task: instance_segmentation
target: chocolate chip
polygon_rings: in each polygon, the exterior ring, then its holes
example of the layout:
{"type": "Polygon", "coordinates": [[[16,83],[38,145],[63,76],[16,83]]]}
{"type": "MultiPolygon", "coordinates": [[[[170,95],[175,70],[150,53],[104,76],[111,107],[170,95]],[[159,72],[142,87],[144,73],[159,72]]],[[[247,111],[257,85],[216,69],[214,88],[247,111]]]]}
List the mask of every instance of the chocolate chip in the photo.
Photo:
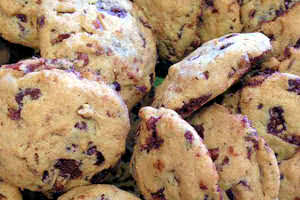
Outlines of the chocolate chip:
{"type": "Polygon", "coordinates": [[[234,33],[229,35],[228,35],[219,39],[219,42],[221,42],[225,40],[239,35],[240,34],[234,33]]]}
{"type": "Polygon", "coordinates": [[[36,100],[40,98],[41,94],[41,90],[38,88],[27,88],[24,90],[22,90],[16,95],[15,99],[19,106],[22,107],[23,105],[22,101],[25,96],[30,96],[31,98],[31,100],[36,100]]]}
{"type": "Polygon", "coordinates": [[[213,94],[207,94],[209,95],[204,95],[198,98],[194,98],[189,101],[189,102],[184,104],[182,107],[175,110],[177,113],[185,117],[189,116],[189,115],[195,111],[203,105],[209,100],[212,95],[213,94]]]}
{"type": "Polygon", "coordinates": [[[199,185],[200,189],[203,190],[208,190],[208,187],[201,182],[199,185]]]}
{"type": "Polygon", "coordinates": [[[76,128],[80,130],[88,131],[86,130],[88,130],[88,126],[87,126],[86,122],[82,121],[78,122],[73,126],[76,128]]]}
{"type": "Polygon", "coordinates": [[[205,2],[207,6],[214,7],[214,0],[205,0],[205,2]]]}
{"type": "Polygon", "coordinates": [[[151,118],[147,120],[146,125],[146,126],[149,131],[157,129],[156,128],[156,124],[160,119],[162,117],[149,117],[151,118]]]}
{"type": "Polygon", "coordinates": [[[281,106],[277,106],[270,109],[269,110],[270,119],[267,125],[267,132],[276,135],[281,133],[286,130],[285,120],[283,116],[284,111],[281,106]]]}
{"type": "Polygon", "coordinates": [[[209,72],[208,71],[204,71],[203,73],[206,80],[210,79],[209,78],[209,72]]]}
{"type": "Polygon", "coordinates": [[[229,199],[231,200],[235,200],[234,194],[233,193],[231,189],[227,189],[229,190],[226,190],[226,193],[229,199]]]}
{"type": "Polygon", "coordinates": [[[112,7],[110,10],[109,14],[116,16],[120,18],[125,18],[127,15],[127,11],[124,9],[116,7],[112,7]]]}
{"type": "Polygon", "coordinates": [[[27,16],[23,14],[17,14],[16,17],[22,22],[26,23],[27,21],[27,16]]]}
{"type": "Polygon", "coordinates": [[[44,26],[45,22],[45,16],[41,16],[37,18],[37,23],[39,28],[42,28],[44,26]]]}
{"type": "Polygon", "coordinates": [[[142,93],[146,93],[147,91],[147,87],[145,86],[136,86],[137,89],[142,93]]]}
{"type": "Polygon", "coordinates": [[[51,41],[52,46],[53,45],[59,43],[63,42],[62,41],[71,37],[71,34],[67,33],[63,34],[57,35],[59,36],[55,39],[51,41]]]}
{"type": "Polygon", "coordinates": [[[83,53],[79,53],[81,52],[77,53],[78,56],[77,57],[78,60],[82,60],[83,62],[83,66],[87,66],[89,63],[89,58],[87,54],[83,53]]]}
{"type": "Polygon", "coordinates": [[[7,200],[7,197],[1,193],[0,194],[0,200],[7,200]]]}
{"type": "Polygon", "coordinates": [[[245,187],[249,190],[251,190],[251,188],[247,181],[246,180],[242,180],[237,184],[239,184],[245,187]]]}
{"type": "Polygon", "coordinates": [[[275,11],[275,13],[277,17],[282,16],[285,12],[283,8],[279,8],[279,9],[275,11]]]}
{"type": "Polygon", "coordinates": [[[86,154],[90,156],[95,154],[97,151],[97,147],[95,146],[93,146],[89,148],[88,149],[86,153],[86,154]]]}
{"type": "Polygon", "coordinates": [[[162,188],[157,191],[158,192],[151,193],[151,195],[153,199],[154,200],[166,200],[164,193],[165,188],[162,188]]]}
{"type": "Polygon", "coordinates": [[[16,120],[16,121],[21,119],[21,109],[16,110],[12,108],[9,108],[8,111],[8,117],[12,120],[16,120]]]}
{"type": "Polygon", "coordinates": [[[229,43],[225,44],[220,47],[220,50],[223,50],[234,44],[235,43],[230,42],[232,43],[229,43]]]}
{"type": "Polygon", "coordinates": [[[49,177],[49,172],[48,171],[44,171],[42,177],[42,181],[45,183],[49,177]]]}
{"type": "Polygon", "coordinates": [[[115,81],[111,84],[115,87],[114,88],[117,92],[121,91],[121,85],[116,81],[115,81]]]}
{"type": "Polygon", "coordinates": [[[142,43],[143,48],[146,48],[147,42],[145,38],[142,33],[139,33],[140,38],[141,37],[143,44],[142,43]]]}
{"type": "Polygon", "coordinates": [[[219,156],[219,148],[214,148],[212,149],[208,149],[210,156],[213,161],[217,160],[219,156]]]}
{"type": "Polygon", "coordinates": [[[300,39],[298,39],[298,40],[294,46],[296,48],[300,48],[300,39]]]}
{"type": "Polygon", "coordinates": [[[54,168],[56,168],[60,170],[60,176],[65,177],[63,178],[68,178],[75,179],[81,176],[82,174],[81,170],[80,169],[80,162],[73,159],[60,159],[55,163],[54,168]]]}
{"type": "Polygon", "coordinates": [[[252,151],[252,147],[247,147],[247,157],[250,161],[251,159],[252,151]]]}
{"type": "Polygon", "coordinates": [[[97,173],[91,178],[90,182],[93,184],[98,184],[102,182],[103,182],[103,181],[108,174],[110,173],[111,169],[112,168],[107,168],[109,169],[105,169],[97,173]]]}
{"type": "Polygon", "coordinates": [[[256,12],[256,11],[257,10],[253,9],[249,11],[249,17],[252,18],[255,16],[256,12]]]}
{"type": "Polygon", "coordinates": [[[229,160],[228,156],[225,156],[221,164],[223,166],[228,164],[230,160],[229,160]]]}
{"type": "Polygon", "coordinates": [[[287,91],[292,92],[294,92],[298,95],[300,95],[300,80],[299,78],[297,79],[292,79],[288,80],[289,89],[288,87],[287,91]]]}
{"type": "Polygon", "coordinates": [[[186,131],[184,135],[185,139],[191,144],[193,143],[194,137],[191,131],[186,131]]]}
{"type": "Polygon", "coordinates": [[[96,153],[96,157],[97,159],[95,163],[95,165],[100,166],[105,160],[104,156],[103,155],[100,151],[97,151],[96,153]]]}
{"type": "Polygon", "coordinates": [[[204,129],[203,124],[198,124],[200,125],[193,125],[194,128],[197,132],[199,136],[203,139],[204,139],[204,129]]]}

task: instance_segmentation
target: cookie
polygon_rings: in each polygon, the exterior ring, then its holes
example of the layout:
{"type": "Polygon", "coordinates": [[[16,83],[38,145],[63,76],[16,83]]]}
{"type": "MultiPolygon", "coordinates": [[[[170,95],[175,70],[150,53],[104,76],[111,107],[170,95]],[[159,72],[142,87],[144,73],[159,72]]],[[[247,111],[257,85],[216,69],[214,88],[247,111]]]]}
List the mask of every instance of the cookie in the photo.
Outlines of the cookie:
{"type": "Polygon", "coordinates": [[[129,0],[90,0],[86,1],[76,0],[58,1],[60,0],[44,0],[41,5],[41,10],[39,18],[40,44],[42,58],[65,58],[70,60],[75,63],[76,69],[80,71],[89,70],[95,71],[101,76],[103,80],[109,84],[114,84],[130,110],[150,89],[155,77],[156,51],[155,42],[151,30],[141,22],[142,16],[139,15],[140,11],[129,0]]]}
{"type": "Polygon", "coordinates": [[[300,110],[300,77],[294,75],[281,73],[273,73],[275,74],[255,77],[249,80],[248,85],[242,90],[241,94],[240,105],[241,113],[248,116],[249,120],[253,121],[253,127],[257,129],[259,135],[263,137],[277,155],[277,160],[287,159],[292,156],[300,145],[300,125],[298,121],[300,110]]]}
{"type": "Polygon", "coordinates": [[[12,186],[6,183],[2,182],[0,182],[0,199],[3,200],[22,200],[22,196],[19,190],[18,189],[18,188],[12,186]]]}
{"type": "Polygon", "coordinates": [[[282,57],[286,48],[292,46],[299,47],[300,43],[299,38],[300,40],[300,33],[299,29],[300,23],[300,2],[297,2],[291,6],[286,10],[279,15],[276,19],[262,23],[260,30],[260,32],[261,32],[267,35],[271,40],[272,45],[273,49],[273,55],[276,57],[282,57]]]}
{"type": "Polygon", "coordinates": [[[156,90],[155,98],[153,104],[154,107],[166,107],[174,110],[184,117],[188,116],[207,102],[214,98],[225,91],[251,68],[251,63],[259,59],[271,49],[271,46],[268,38],[260,33],[249,33],[247,34],[231,34],[207,42],[180,62],[170,67],[167,77],[164,81],[156,90]]]}
{"type": "Polygon", "coordinates": [[[300,185],[300,151],[293,156],[293,157],[288,160],[285,160],[281,162],[280,167],[281,179],[281,183],[279,195],[279,199],[290,200],[296,200],[300,199],[300,189],[299,191],[300,185]]]}
{"type": "Polygon", "coordinates": [[[159,53],[162,58],[170,61],[174,63],[180,61],[187,53],[191,52],[194,48],[190,46],[200,46],[200,41],[196,39],[196,31],[202,11],[202,0],[163,0],[165,1],[157,0],[134,0],[134,3],[138,5],[143,11],[148,20],[150,25],[156,36],[158,40],[158,47],[159,53]]]}
{"type": "Polygon", "coordinates": [[[33,59],[24,61],[11,65],[5,65],[0,68],[0,101],[1,105],[0,112],[0,163],[0,178],[13,185],[33,191],[40,191],[47,194],[55,192],[63,192],[75,186],[101,182],[108,170],[116,164],[125,150],[125,143],[129,128],[128,110],[121,98],[114,90],[102,82],[87,79],[71,68],[72,64],[62,60],[33,59]]]}
{"type": "Polygon", "coordinates": [[[114,186],[110,185],[103,184],[101,185],[95,185],[83,186],[75,188],[66,193],[58,198],[58,200],[92,200],[96,199],[103,200],[139,200],[139,198],[138,198],[132,194],[125,191],[121,190],[114,186]]]}
{"type": "Polygon", "coordinates": [[[238,0],[215,0],[213,1],[209,0],[204,1],[202,6],[203,10],[201,17],[199,17],[199,24],[197,28],[197,34],[200,39],[202,43],[222,36],[231,33],[236,33],[241,31],[243,27],[240,20],[240,6],[238,0]]]}
{"type": "Polygon", "coordinates": [[[218,176],[214,165],[205,146],[195,130],[175,112],[166,108],[155,109],[151,107],[145,107],[140,110],[139,115],[141,119],[140,128],[137,134],[137,141],[131,161],[132,173],[141,192],[147,200],[168,199],[180,200],[201,199],[221,199],[221,191],[217,184],[218,182],[218,176]]]}
{"type": "Polygon", "coordinates": [[[285,2],[289,2],[288,1],[280,0],[275,0],[277,1],[271,0],[244,0],[242,1],[241,10],[241,19],[243,26],[243,31],[246,32],[250,32],[257,31],[260,27],[262,23],[273,20],[281,14],[286,10],[285,2]]]}
{"type": "Polygon", "coordinates": [[[268,60],[262,64],[263,69],[270,69],[284,73],[288,73],[298,75],[296,76],[300,76],[300,50],[299,48],[295,48],[292,47],[285,49],[285,52],[283,58],[280,59],[273,57],[268,60]]]}
{"type": "Polygon", "coordinates": [[[234,199],[277,199],[278,197],[280,181],[279,176],[279,170],[274,152],[270,149],[262,138],[258,137],[255,129],[251,127],[250,123],[245,116],[233,114],[223,106],[217,104],[213,104],[193,116],[189,121],[195,128],[203,140],[203,142],[208,149],[215,164],[220,178],[219,182],[221,189],[225,190],[227,194],[233,193],[234,199]]]}
{"type": "Polygon", "coordinates": [[[39,46],[39,42],[37,30],[37,14],[39,5],[41,1],[37,0],[13,0],[5,1],[5,0],[0,2],[0,33],[2,37],[11,42],[21,44],[29,47],[38,48],[39,46]]]}

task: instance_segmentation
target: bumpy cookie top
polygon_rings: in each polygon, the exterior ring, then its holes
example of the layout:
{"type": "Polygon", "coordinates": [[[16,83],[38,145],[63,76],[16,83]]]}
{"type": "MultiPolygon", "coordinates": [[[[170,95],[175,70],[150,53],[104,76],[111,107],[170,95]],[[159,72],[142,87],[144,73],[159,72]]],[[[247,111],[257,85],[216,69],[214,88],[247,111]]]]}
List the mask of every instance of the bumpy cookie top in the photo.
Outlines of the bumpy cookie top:
{"type": "Polygon", "coordinates": [[[277,57],[279,56],[279,57],[283,56],[284,52],[284,51],[287,47],[294,46],[294,45],[299,47],[300,39],[300,33],[299,29],[300,25],[300,19],[299,15],[300,9],[300,2],[297,2],[283,12],[281,12],[279,16],[275,19],[271,21],[266,21],[262,24],[260,29],[258,30],[261,32],[267,35],[271,40],[272,45],[273,49],[273,55],[277,57]]]}
{"type": "Polygon", "coordinates": [[[11,42],[16,43],[35,48],[39,48],[39,43],[37,29],[37,17],[38,7],[42,0],[2,0],[0,3],[0,32],[2,37],[11,42]]]}
{"type": "Polygon", "coordinates": [[[132,194],[119,189],[116,187],[112,185],[108,185],[102,184],[104,185],[95,185],[83,186],[75,188],[66,193],[58,198],[58,200],[93,200],[97,199],[102,200],[139,200],[139,198],[138,198],[132,194]]]}
{"type": "Polygon", "coordinates": [[[300,152],[298,151],[293,157],[288,160],[286,160],[282,161],[280,165],[281,181],[280,191],[279,195],[279,199],[290,200],[299,200],[300,198],[300,189],[299,191],[300,185],[300,157],[300,152]]]}
{"type": "Polygon", "coordinates": [[[210,41],[204,44],[180,62],[172,66],[171,67],[167,76],[163,83],[156,89],[155,100],[154,98],[153,106],[158,107],[163,106],[175,110],[181,115],[186,117],[210,100],[222,93],[232,85],[237,80],[250,69],[251,63],[261,57],[271,49],[271,45],[267,37],[260,33],[249,33],[247,34],[231,34],[210,41]]]}
{"type": "Polygon", "coordinates": [[[218,186],[218,176],[214,165],[205,146],[195,130],[175,112],[166,108],[155,109],[151,107],[145,107],[140,110],[139,115],[141,118],[140,128],[137,134],[137,141],[131,162],[133,175],[142,194],[149,200],[158,200],[171,199],[175,200],[208,199],[221,199],[221,192],[218,186]]]}
{"type": "Polygon", "coordinates": [[[22,196],[19,190],[18,189],[18,188],[12,186],[6,183],[2,182],[0,182],[0,199],[3,200],[22,200],[22,196]]]}
{"type": "Polygon", "coordinates": [[[194,115],[190,121],[191,123],[202,137],[204,143],[208,149],[215,164],[220,177],[220,187],[225,190],[229,197],[234,196],[234,199],[277,199],[278,197],[280,181],[279,178],[279,170],[274,152],[270,149],[262,138],[258,137],[255,129],[251,127],[250,123],[246,116],[232,114],[225,107],[215,104],[194,115]]]}
{"type": "Polygon", "coordinates": [[[263,136],[266,141],[277,155],[277,159],[281,160],[291,157],[296,150],[300,145],[300,124],[298,123],[300,110],[300,77],[294,75],[281,73],[273,73],[275,74],[255,77],[249,80],[247,87],[243,88],[241,95],[240,106],[242,114],[246,114],[253,123],[253,127],[257,129],[259,135],[263,136]]]}
{"type": "Polygon", "coordinates": [[[202,11],[202,0],[137,0],[133,1],[142,9],[149,21],[150,25],[156,36],[158,40],[158,47],[160,55],[163,58],[174,62],[178,61],[186,55],[190,51],[189,46],[194,45],[199,46],[200,40],[197,45],[196,36],[196,31],[197,27],[202,11]]]}
{"type": "Polygon", "coordinates": [[[128,0],[67,0],[63,1],[53,0],[43,0],[39,17],[40,45],[41,53],[42,57],[49,58],[66,58],[72,60],[78,70],[92,70],[96,72],[101,76],[103,80],[110,84],[114,84],[128,106],[129,109],[142,99],[142,98],[150,89],[155,77],[156,51],[155,41],[150,30],[146,25],[146,21],[140,11],[128,0]]]}
{"type": "Polygon", "coordinates": [[[116,164],[125,149],[125,142],[129,129],[128,112],[126,106],[116,92],[104,83],[94,81],[83,78],[76,71],[56,69],[50,66],[57,65],[60,69],[63,62],[55,60],[51,61],[42,59],[28,60],[15,65],[8,65],[0,67],[0,101],[1,105],[0,114],[0,137],[1,141],[0,148],[0,155],[3,163],[0,167],[1,178],[14,185],[34,191],[51,192],[61,192],[78,185],[101,182],[104,171],[116,164]]]}

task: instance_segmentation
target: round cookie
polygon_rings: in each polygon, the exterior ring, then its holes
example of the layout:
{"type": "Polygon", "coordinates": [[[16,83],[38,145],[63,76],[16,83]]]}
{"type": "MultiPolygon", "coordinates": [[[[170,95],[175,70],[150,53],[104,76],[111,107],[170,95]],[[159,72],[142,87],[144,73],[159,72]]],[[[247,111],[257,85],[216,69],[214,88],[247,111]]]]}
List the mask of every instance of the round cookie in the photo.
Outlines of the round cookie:
{"type": "Polygon", "coordinates": [[[105,82],[115,85],[130,110],[149,91],[155,77],[156,51],[155,42],[151,30],[146,26],[142,22],[143,17],[138,9],[128,0],[89,0],[85,1],[79,0],[67,0],[63,1],[55,0],[43,0],[39,17],[40,45],[42,57],[49,58],[66,58],[73,61],[77,70],[91,70],[97,72],[105,82]]]}
{"type": "Polygon", "coordinates": [[[292,156],[300,145],[300,124],[298,123],[300,110],[300,77],[294,75],[281,73],[273,73],[275,74],[255,77],[250,79],[247,86],[241,91],[240,107],[242,114],[247,115],[249,119],[253,122],[253,127],[256,128],[260,136],[263,136],[266,141],[277,155],[278,160],[286,159],[292,156]]]}
{"type": "Polygon", "coordinates": [[[6,183],[2,182],[0,182],[0,199],[3,200],[22,200],[22,196],[19,190],[18,189],[18,188],[12,186],[6,183]]]}
{"type": "Polygon", "coordinates": [[[151,107],[145,107],[140,110],[139,115],[141,119],[140,128],[137,134],[137,141],[131,161],[132,173],[141,192],[147,200],[168,199],[177,200],[206,199],[221,199],[221,191],[218,185],[218,174],[205,146],[195,130],[175,112],[166,108],[155,109],[151,107]]]}
{"type": "Polygon", "coordinates": [[[205,42],[222,36],[231,33],[236,33],[241,32],[243,26],[240,21],[240,6],[238,0],[207,0],[203,2],[203,12],[199,20],[199,24],[197,28],[197,34],[201,41],[201,42],[205,42]]]}
{"type": "Polygon", "coordinates": [[[134,3],[138,5],[142,9],[149,21],[150,25],[156,36],[158,40],[158,47],[159,53],[162,58],[170,61],[174,63],[179,61],[188,53],[200,45],[200,41],[196,37],[196,31],[202,11],[202,0],[134,0],[134,3]]]}
{"type": "Polygon", "coordinates": [[[37,17],[38,7],[42,1],[39,0],[2,0],[0,3],[0,33],[2,37],[11,42],[21,44],[29,47],[38,48],[39,46],[39,42],[37,30],[37,17]]]}
{"type": "Polygon", "coordinates": [[[5,181],[16,186],[34,191],[40,191],[44,193],[62,192],[79,185],[101,182],[108,169],[116,164],[125,150],[125,142],[130,127],[127,107],[117,93],[111,88],[102,82],[85,79],[80,73],[69,67],[73,64],[66,61],[37,59],[23,61],[12,65],[5,65],[0,68],[0,101],[1,105],[0,112],[0,177],[5,181]]]}
{"type": "Polygon", "coordinates": [[[293,156],[293,157],[288,160],[285,160],[281,162],[280,167],[281,179],[281,183],[279,195],[279,199],[286,200],[299,200],[300,198],[300,189],[299,191],[300,185],[300,151],[293,156]]]}
{"type": "Polygon", "coordinates": [[[278,17],[271,21],[267,21],[263,23],[262,23],[261,27],[259,31],[265,34],[271,39],[271,43],[273,48],[273,55],[276,57],[282,57],[286,48],[294,45],[299,47],[299,43],[300,33],[299,29],[300,25],[300,2],[296,2],[298,3],[292,4],[288,9],[281,13],[278,17]]]}
{"type": "Polygon", "coordinates": [[[231,192],[235,199],[251,200],[254,199],[277,199],[278,197],[280,183],[279,176],[279,170],[274,152],[270,149],[262,138],[258,137],[255,129],[251,127],[250,123],[245,116],[233,114],[223,106],[215,104],[204,109],[200,112],[194,115],[189,121],[195,128],[203,139],[203,142],[208,149],[215,164],[220,178],[219,182],[221,189],[225,190],[229,197],[231,192]]]}
{"type": "Polygon", "coordinates": [[[275,0],[277,1],[271,0],[244,0],[242,1],[241,10],[241,19],[243,26],[243,32],[250,32],[257,31],[260,27],[262,23],[266,22],[271,21],[277,17],[284,12],[284,11],[288,5],[285,6],[285,0],[275,0]]]}
{"type": "Polygon", "coordinates": [[[222,93],[226,90],[251,68],[251,63],[266,54],[271,48],[269,40],[267,37],[260,33],[250,33],[246,34],[231,34],[207,42],[200,47],[182,61],[170,67],[167,77],[161,85],[157,87],[154,101],[152,105],[155,107],[161,107],[161,106],[175,110],[181,115],[186,117],[210,100],[222,93]]]}
{"type": "Polygon", "coordinates": [[[58,200],[93,200],[97,199],[102,200],[139,200],[139,198],[138,198],[132,194],[125,191],[121,190],[116,187],[112,185],[109,185],[104,184],[100,185],[93,185],[77,187],[69,191],[58,198],[58,200]]]}

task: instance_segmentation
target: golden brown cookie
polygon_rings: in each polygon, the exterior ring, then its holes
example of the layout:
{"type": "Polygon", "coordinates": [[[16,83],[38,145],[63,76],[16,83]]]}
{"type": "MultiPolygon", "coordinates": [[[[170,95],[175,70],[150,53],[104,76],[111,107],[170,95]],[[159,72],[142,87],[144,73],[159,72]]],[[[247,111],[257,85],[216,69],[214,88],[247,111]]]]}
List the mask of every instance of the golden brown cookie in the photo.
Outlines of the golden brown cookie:
{"type": "Polygon", "coordinates": [[[85,1],[79,0],[67,0],[63,1],[53,0],[43,0],[39,17],[40,45],[42,57],[49,58],[66,58],[75,63],[76,69],[80,71],[91,70],[99,74],[103,80],[109,84],[114,84],[130,110],[137,102],[139,102],[146,93],[150,91],[155,76],[156,52],[155,42],[150,29],[141,22],[143,16],[141,15],[139,10],[128,0],[89,0],[85,1]]]}
{"type": "Polygon", "coordinates": [[[145,107],[140,110],[139,115],[141,119],[140,128],[137,134],[138,136],[131,162],[133,175],[141,192],[147,200],[163,200],[167,199],[178,200],[205,199],[221,199],[221,191],[217,184],[219,178],[217,174],[216,169],[202,140],[194,129],[175,112],[166,108],[155,109],[151,107],[145,107]]]}
{"type": "Polygon", "coordinates": [[[33,59],[24,61],[11,65],[5,65],[0,68],[0,101],[1,105],[0,112],[0,155],[1,159],[0,176],[4,181],[16,186],[34,191],[40,191],[45,193],[54,192],[63,192],[75,186],[101,182],[108,170],[116,164],[125,150],[125,143],[129,128],[128,112],[126,106],[118,94],[111,88],[102,82],[85,79],[80,73],[69,68],[72,64],[62,60],[33,59]]]}

